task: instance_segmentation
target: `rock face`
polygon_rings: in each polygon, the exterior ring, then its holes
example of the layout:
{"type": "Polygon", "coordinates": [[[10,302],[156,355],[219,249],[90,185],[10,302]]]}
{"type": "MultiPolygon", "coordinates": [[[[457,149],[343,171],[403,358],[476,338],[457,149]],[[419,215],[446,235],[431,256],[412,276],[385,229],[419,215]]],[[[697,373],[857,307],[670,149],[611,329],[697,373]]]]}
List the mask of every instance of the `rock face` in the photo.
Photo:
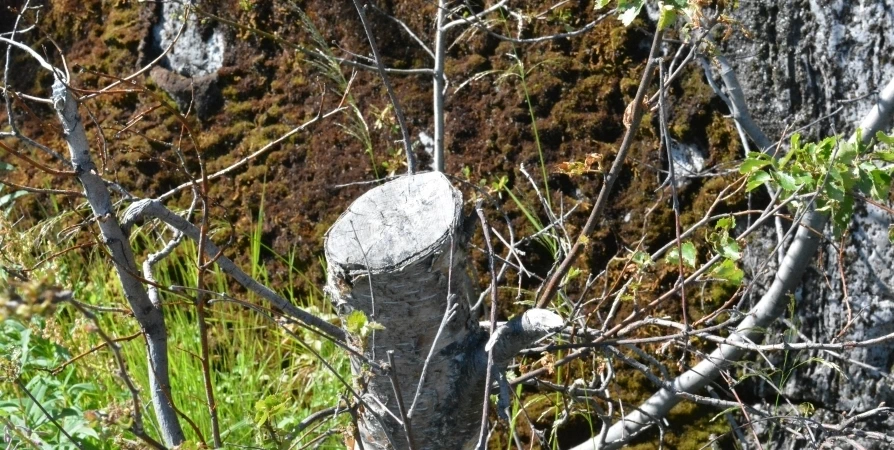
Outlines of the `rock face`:
{"type": "MultiPolygon", "coordinates": [[[[894,29],[888,25],[894,21],[894,1],[861,2],[804,0],[800,1],[744,2],[733,14],[752,35],[752,39],[737,38],[727,45],[754,117],[771,139],[779,139],[787,126],[809,127],[801,133],[810,138],[854,132],[854,126],[872,105],[873,94],[894,76],[894,29]]],[[[866,204],[858,209],[848,235],[840,242],[827,242],[796,293],[793,321],[801,337],[791,331],[793,341],[836,342],[871,339],[894,331],[894,249],[887,238],[891,215],[866,204]]],[[[790,370],[782,390],[793,406],[808,402],[817,409],[812,418],[829,424],[843,421],[841,414],[858,413],[877,407],[881,402],[894,405],[894,379],[891,375],[894,345],[843,350],[837,356],[827,352],[800,352],[773,356],[783,371],[790,370]],[[793,364],[814,356],[841,366],[841,372],[828,365],[810,362],[792,370],[793,364]]],[[[776,428],[774,436],[767,436],[776,448],[796,448],[804,444],[776,428]]],[[[773,411],[777,393],[765,384],[757,389],[761,407],[773,411]]],[[[776,237],[769,229],[766,235],[752,252],[766,255],[776,237]]],[[[773,271],[773,264],[753,276],[760,281],[773,271]]],[[[867,427],[878,431],[894,424],[889,417],[886,425],[874,424],[867,427]]],[[[867,448],[882,448],[878,442],[866,441],[867,448]]],[[[751,269],[757,270],[762,262],[759,257],[751,269]]]]}
{"type": "Polygon", "coordinates": [[[771,139],[777,139],[788,124],[799,128],[836,112],[831,119],[822,121],[808,128],[811,135],[818,136],[849,132],[871,105],[869,97],[894,74],[894,60],[891,56],[894,45],[894,29],[890,25],[894,19],[894,3],[890,0],[853,2],[841,0],[828,1],[808,0],[789,1],[777,0],[764,2],[745,2],[732,13],[753,38],[736,37],[727,47],[729,54],[734,57],[736,68],[754,117],[771,139]]]}
{"type": "Polygon", "coordinates": [[[157,56],[164,53],[163,59],[150,73],[152,79],[174,99],[182,112],[191,107],[201,120],[206,118],[216,111],[222,104],[221,94],[217,82],[217,71],[223,66],[226,44],[225,34],[220,26],[210,27],[202,24],[194,11],[188,11],[189,6],[197,4],[197,0],[185,3],[165,2],[156,7],[157,21],[151,31],[151,53],[157,56]],[[188,19],[184,27],[184,18],[188,19]]]}

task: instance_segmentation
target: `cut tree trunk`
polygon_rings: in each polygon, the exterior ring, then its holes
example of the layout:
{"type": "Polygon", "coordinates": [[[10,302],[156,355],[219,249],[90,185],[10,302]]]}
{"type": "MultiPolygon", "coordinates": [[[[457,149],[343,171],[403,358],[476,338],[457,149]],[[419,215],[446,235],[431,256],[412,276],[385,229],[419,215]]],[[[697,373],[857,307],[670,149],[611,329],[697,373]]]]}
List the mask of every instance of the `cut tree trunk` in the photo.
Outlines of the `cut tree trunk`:
{"type": "Polygon", "coordinates": [[[469,304],[478,299],[466,269],[467,254],[462,229],[462,197],[443,174],[433,172],[406,176],[373,189],[356,200],[327,233],[325,247],[328,269],[327,289],[344,324],[352,312],[361,311],[368,320],[384,327],[367,327],[368,332],[346,327],[349,340],[373,365],[357,355],[351,357],[356,387],[362,398],[359,417],[359,431],[364,450],[409,448],[420,449],[459,449],[475,445],[479,428],[485,381],[487,355],[484,348],[487,337],[470,311],[469,304]],[[401,394],[403,409],[411,414],[410,427],[402,425],[392,375],[401,394]],[[388,351],[393,351],[393,368],[387,365],[388,351]],[[371,366],[382,365],[382,371],[371,366]]]}

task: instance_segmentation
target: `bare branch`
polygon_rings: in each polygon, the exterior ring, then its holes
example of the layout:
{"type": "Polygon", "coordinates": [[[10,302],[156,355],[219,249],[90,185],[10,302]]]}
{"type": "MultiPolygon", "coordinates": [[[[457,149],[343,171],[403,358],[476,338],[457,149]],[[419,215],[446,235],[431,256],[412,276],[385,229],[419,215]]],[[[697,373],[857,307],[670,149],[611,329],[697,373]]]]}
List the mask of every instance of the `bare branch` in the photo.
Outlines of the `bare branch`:
{"type": "Polygon", "coordinates": [[[662,40],[663,32],[659,30],[655,34],[647,64],[635,98],[628,107],[631,114],[630,122],[618,153],[606,177],[590,215],[573,246],[540,293],[536,304],[538,308],[543,308],[550,302],[559,288],[559,284],[574,262],[583,245],[581,237],[587,237],[592,233],[607,203],[613,187],[620,175],[627,153],[632,145],[640,125],[645,108],[643,103],[653,75],[656,57],[662,40]]]}
{"type": "MultiPolygon", "coordinates": [[[[307,325],[314,327],[335,340],[344,341],[345,337],[344,332],[339,328],[293,305],[270,289],[250,277],[228,258],[222,254],[220,248],[208,239],[205,246],[205,254],[212,258],[216,257],[216,262],[221,269],[246,288],[264,298],[276,307],[307,325]]],[[[147,216],[158,219],[184,234],[198,243],[200,232],[196,226],[169,210],[156,200],[147,199],[138,201],[131,205],[124,214],[122,221],[123,226],[128,227],[142,218],[147,216]]]]}
{"type": "MultiPolygon", "coordinates": [[[[819,246],[820,238],[811,230],[822,230],[830,217],[825,214],[810,209],[805,215],[770,288],[728,339],[733,342],[744,345],[760,340],[765,329],[775,321],[785,308],[785,296],[800,283],[801,277],[819,246]]],[[[665,417],[672,407],[682,401],[681,392],[695,393],[719,376],[720,372],[745,355],[748,351],[741,347],[726,344],[721,346],[700,363],[674,380],[668,388],[663,388],[623,419],[611,427],[608,433],[606,445],[600,445],[593,439],[574,448],[574,450],[603,449],[614,449],[626,442],[625,437],[635,434],[654,423],[657,418],[665,417]]],[[[881,92],[876,104],[861,122],[853,140],[859,135],[864,143],[869,144],[877,131],[886,124],[894,113],[894,79],[892,79],[881,92]]]]}

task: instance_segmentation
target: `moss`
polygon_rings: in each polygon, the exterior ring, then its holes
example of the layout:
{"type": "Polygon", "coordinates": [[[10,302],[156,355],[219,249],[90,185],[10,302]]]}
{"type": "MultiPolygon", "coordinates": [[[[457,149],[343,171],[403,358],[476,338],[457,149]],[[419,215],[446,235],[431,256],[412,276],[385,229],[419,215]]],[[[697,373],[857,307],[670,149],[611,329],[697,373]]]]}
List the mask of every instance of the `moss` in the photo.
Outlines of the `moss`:
{"type": "Polygon", "coordinates": [[[486,70],[489,65],[489,60],[483,56],[478,54],[471,54],[459,59],[455,63],[450,65],[445,68],[445,74],[452,79],[463,79],[486,70]]]}
{"type": "Polygon", "coordinates": [[[731,163],[744,157],[738,135],[732,122],[723,118],[721,114],[714,112],[712,116],[714,118],[706,129],[709,147],[713,150],[711,160],[715,164],[731,163]]]}
{"type": "MultiPolygon", "coordinates": [[[[500,74],[464,86],[457,94],[453,89],[469,77],[487,70],[514,71],[516,62],[505,54],[516,54],[526,62],[528,90],[535,110],[548,171],[561,161],[581,161],[590,153],[601,154],[607,170],[625,130],[620,117],[639,85],[650,37],[637,27],[624,28],[614,20],[606,20],[578,38],[523,47],[475,34],[451,47],[447,70],[451,82],[447,107],[448,173],[457,174],[468,165],[473,184],[486,177],[489,182],[508,175],[518,196],[537,215],[544,210],[529,184],[515,179],[520,162],[541,182],[530,116],[516,76],[495,83],[500,74]]],[[[332,189],[333,185],[371,179],[371,164],[361,144],[337,125],[345,116],[322,121],[231,176],[210,184],[216,218],[234,223],[236,236],[247,234],[263,188],[267,189],[265,242],[273,242],[277,249],[295,249],[298,260],[312,271],[308,276],[321,285],[322,277],[316,262],[322,250],[321,237],[348,203],[366,188],[332,189]]],[[[225,168],[317,113],[334,109],[341,100],[341,89],[294,51],[240,29],[230,32],[240,38],[228,43],[228,58],[217,79],[226,103],[221,112],[194,129],[209,172],[225,168]]],[[[673,237],[673,214],[666,194],[658,190],[661,164],[651,115],[647,115],[603,218],[575,266],[584,271],[600,272],[611,259],[642,242],[646,249],[666,242],[673,237]],[[651,210],[647,228],[642,229],[646,211],[651,210]]],[[[42,30],[59,42],[71,62],[116,75],[130,73],[136,66],[138,40],[146,33],[137,2],[55,0],[42,30]]],[[[154,142],[179,142],[181,125],[164,110],[142,116],[131,132],[109,140],[112,170],[138,195],[153,195],[183,181],[183,176],[165,165],[146,163],[151,158],[177,163],[171,148],[154,142]]],[[[675,137],[709,148],[709,164],[727,164],[741,158],[738,137],[697,70],[691,70],[674,86],[671,125],[675,137]]],[[[294,14],[276,5],[242,11],[235,2],[215,2],[216,13],[285,37],[299,45],[310,45],[294,14]]],[[[367,48],[363,33],[338,2],[308,2],[304,7],[327,41],[354,50],[367,48]]],[[[566,226],[573,235],[585,220],[602,180],[602,173],[573,177],[550,174],[554,205],[582,204],[566,226]]],[[[119,129],[160,101],[146,94],[104,95],[87,102],[105,129],[119,129]]],[[[392,79],[414,132],[431,128],[430,79],[410,76],[392,79]]],[[[698,179],[682,192],[686,204],[685,225],[701,218],[720,190],[736,177],[698,179]]],[[[387,102],[376,74],[358,71],[351,85],[351,92],[365,117],[387,102]]],[[[685,431],[673,448],[704,441],[705,432],[718,424],[706,422],[713,411],[675,411],[672,422],[685,431]]],[[[653,392],[654,386],[640,374],[626,369],[618,373],[622,400],[635,405],[653,392]]],[[[638,295],[645,299],[674,282],[674,274],[668,267],[657,267],[642,277],[638,295]]],[[[430,63],[420,53],[392,44],[386,59],[401,67],[419,67],[430,63]]],[[[419,31],[431,25],[419,11],[433,11],[431,3],[396,2],[394,7],[410,11],[408,25],[419,31]]],[[[542,274],[551,268],[552,256],[537,242],[528,247],[531,267],[542,274]]],[[[505,195],[501,201],[519,237],[534,229],[505,195]]],[[[395,135],[388,127],[377,129],[369,123],[373,148],[393,150],[395,135]]],[[[551,420],[549,395],[535,394],[525,398],[534,412],[551,420]]],[[[704,302],[709,306],[728,298],[731,287],[718,284],[710,287],[704,302]]],[[[561,21],[536,21],[525,33],[561,31],[561,21]]],[[[88,88],[109,83],[102,75],[81,73],[75,80],[88,88]]],[[[383,43],[406,40],[399,27],[381,27],[383,43]]],[[[45,73],[14,85],[44,90],[50,81],[45,73]]],[[[591,377],[593,360],[583,360],[565,375],[591,377]]],[[[574,20],[592,21],[600,12],[580,7],[574,20]]],[[[623,279],[622,267],[614,262],[608,269],[610,280],[623,279]]],[[[377,150],[378,162],[398,163],[400,157],[377,150]]],[[[247,240],[240,237],[232,251],[239,262],[247,240]]],[[[513,311],[514,299],[507,295],[500,311],[513,311]]],[[[668,314],[678,314],[679,304],[665,305],[668,314]]],[[[691,305],[698,305],[700,292],[693,291],[691,305]]],[[[28,132],[42,129],[34,124],[22,125],[28,132]]],[[[56,136],[46,141],[64,149],[56,136]]],[[[196,164],[195,152],[188,154],[190,167],[196,164]]],[[[271,260],[270,273],[283,269],[271,260]]],[[[526,288],[537,282],[523,279],[526,288]]],[[[633,310],[628,302],[621,314],[633,310]]],[[[545,5],[535,0],[532,10],[545,5]]],[[[570,296],[579,287],[568,286],[570,296]]],[[[586,435],[590,425],[580,423],[586,435]]]]}

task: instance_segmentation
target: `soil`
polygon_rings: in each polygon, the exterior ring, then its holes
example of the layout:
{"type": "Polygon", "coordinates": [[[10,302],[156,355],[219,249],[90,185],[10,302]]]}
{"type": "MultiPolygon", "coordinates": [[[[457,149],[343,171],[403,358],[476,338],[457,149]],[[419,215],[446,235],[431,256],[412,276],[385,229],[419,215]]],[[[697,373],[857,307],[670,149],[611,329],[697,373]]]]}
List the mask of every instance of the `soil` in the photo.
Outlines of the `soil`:
{"type": "MultiPolygon", "coordinates": [[[[138,196],[157,196],[194,177],[226,168],[299,125],[341,106],[346,110],[312,124],[238,171],[207,183],[209,214],[220,242],[233,238],[226,252],[244,267],[250,264],[248,246],[258,221],[265,250],[261,253],[273,285],[281,290],[289,279],[287,265],[273,254],[293,255],[296,267],[308,277],[293,289],[313,296],[324,281],[320,261],[324,233],[350,202],[377,181],[406,170],[395,119],[378,75],[369,71],[327,67],[301,50],[317,45],[295,6],[300,6],[334,56],[369,55],[367,39],[351,2],[312,1],[300,2],[229,0],[215,3],[201,19],[205,27],[223,27],[228,41],[223,66],[211,81],[203,79],[197,105],[191,109],[190,94],[176,73],[142,74],[134,83],[85,101],[85,122],[107,175],[138,196]],[[369,146],[356,137],[368,126],[369,146]],[[167,92],[179,86],[181,99],[167,92]]],[[[535,231],[519,204],[546,223],[543,205],[520,169],[523,165],[540,189],[547,183],[553,208],[578,208],[568,217],[567,231],[574,235],[583,224],[625,130],[621,116],[636,92],[655,27],[643,16],[626,29],[612,16],[579,37],[516,45],[479,30],[459,27],[449,37],[446,119],[447,170],[468,197],[485,194],[491,198],[489,220],[505,232],[507,216],[519,237],[535,231]],[[584,163],[592,153],[600,160],[581,173],[568,173],[563,163],[584,163]],[[505,185],[518,199],[492,189],[505,176],[505,185]]],[[[73,85],[86,94],[140,68],[154,53],[150,26],[157,20],[155,6],[126,0],[61,0],[46,3],[38,29],[23,38],[61,66],[60,50],[73,74],[73,85]]],[[[659,152],[657,114],[647,114],[604,218],[590,239],[579,265],[584,274],[621,269],[611,259],[628,256],[632,249],[654,250],[674,237],[670,192],[662,183],[666,162],[659,152]]],[[[670,91],[670,127],[676,139],[702,148],[708,168],[725,167],[742,156],[737,134],[700,71],[688,68],[670,91]]],[[[384,12],[368,11],[385,64],[400,69],[430,68],[432,60],[389,15],[399,18],[427,42],[433,33],[434,1],[378,1],[384,12]]],[[[432,80],[426,75],[395,75],[391,79],[413,136],[432,133],[432,80]]],[[[602,15],[588,2],[570,2],[524,22],[521,38],[537,37],[578,28],[602,15]]],[[[717,176],[691,180],[679,193],[684,204],[683,227],[702,217],[716,195],[734,176],[717,176]]],[[[65,148],[48,107],[16,101],[23,132],[63,153],[65,148]]],[[[51,82],[47,74],[20,52],[15,52],[8,83],[17,90],[47,96],[51,82]]],[[[546,246],[534,240],[525,246],[527,267],[537,275],[521,280],[528,301],[555,261],[546,246]]],[[[658,267],[648,276],[640,292],[644,300],[676,280],[676,272],[658,267]]],[[[72,180],[56,180],[21,167],[13,181],[75,189],[72,180]]],[[[563,442],[580,441],[590,428],[577,418],[564,427],[563,442]]],[[[516,35],[518,23],[511,18],[493,23],[492,32],[516,35]]],[[[545,12],[553,2],[537,0],[524,3],[526,14],[545,12]]],[[[13,8],[0,10],[0,31],[10,30],[15,19],[13,8]]],[[[505,290],[503,314],[516,312],[516,291],[505,290]]],[[[630,382],[630,399],[645,396],[653,387],[630,382]]],[[[184,193],[167,202],[170,207],[187,208],[192,195],[184,193]]],[[[415,152],[426,168],[432,161],[419,144],[415,152]]],[[[39,197],[31,196],[22,205],[37,213],[39,197]]],[[[571,296],[579,292],[585,274],[568,287],[571,296]]],[[[702,315],[700,303],[690,302],[690,318],[702,315]]],[[[679,304],[667,304],[666,314],[679,316],[679,304]]],[[[705,299],[707,308],[730,295],[722,291],[722,299],[705,299]]],[[[701,429],[688,435],[693,442],[708,431],[701,429]]],[[[665,52],[672,55],[677,46],[669,43],[665,52]]],[[[517,285],[513,274],[505,285],[517,285]]],[[[37,152],[33,157],[52,162],[37,152]]],[[[670,448],[689,448],[683,442],[670,448]]]]}

